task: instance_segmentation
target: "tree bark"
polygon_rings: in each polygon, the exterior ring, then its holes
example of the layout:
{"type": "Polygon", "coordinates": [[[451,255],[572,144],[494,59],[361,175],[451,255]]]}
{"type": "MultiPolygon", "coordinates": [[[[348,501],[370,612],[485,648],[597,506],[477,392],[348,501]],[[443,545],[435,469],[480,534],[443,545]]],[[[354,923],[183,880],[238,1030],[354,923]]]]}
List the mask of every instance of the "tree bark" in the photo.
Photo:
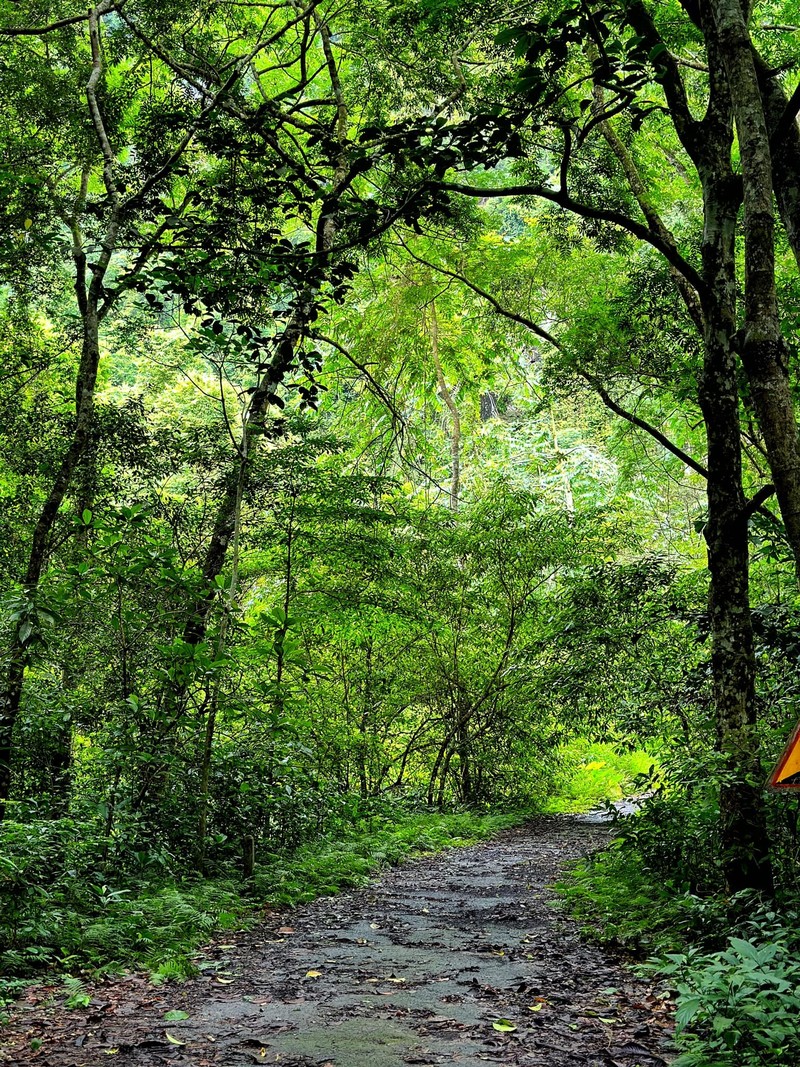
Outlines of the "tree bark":
{"type": "Polygon", "coordinates": [[[796,104],[789,100],[773,68],[754,52],[753,56],[770,139],[773,186],[782,222],[797,264],[800,268],[800,129],[797,122],[796,104]]]}
{"type": "Polygon", "coordinates": [[[773,203],[773,173],[769,133],[753,49],[740,0],[713,0],[713,13],[720,56],[725,69],[738,137],[743,178],[745,258],[745,315],[739,348],[767,453],[778,502],[795,559],[797,575],[800,580],[800,445],[788,372],[787,347],[782,335],[775,282],[775,221],[773,203]]]}
{"type": "Polygon", "coordinates": [[[756,735],[755,662],[749,592],[748,512],[742,486],[741,432],[735,344],[736,318],[736,226],[741,199],[740,186],[731,168],[732,120],[730,100],[710,16],[704,10],[704,23],[711,75],[711,95],[697,158],[703,189],[704,217],[702,268],[706,294],[703,367],[698,392],[708,443],[707,480],[709,519],[706,530],[710,587],[709,609],[712,640],[712,672],[719,748],[724,758],[726,778],[720,785],[720,828],[724,874],[730,890],[753,889],[771,892],[773,881],[756,735]]]}

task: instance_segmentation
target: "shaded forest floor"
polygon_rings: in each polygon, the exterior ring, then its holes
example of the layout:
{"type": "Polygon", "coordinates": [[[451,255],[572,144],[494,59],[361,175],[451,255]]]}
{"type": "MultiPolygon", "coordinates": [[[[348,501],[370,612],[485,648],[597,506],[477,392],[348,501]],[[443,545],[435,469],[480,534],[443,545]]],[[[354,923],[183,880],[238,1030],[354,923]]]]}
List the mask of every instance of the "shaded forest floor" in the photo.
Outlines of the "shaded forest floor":
{"type": "Polygon", "coordinates": [[[671,1006],[611,955],[582,939],[575,924],[551,908],[552,886],[565,862],[604,845],[610,836],[609,826],[579,817],[550,817],[500,835],[494,841],[405,864],[362,891],[325,898],[205,947],[198,957],[200,976],[183,984],[152,987],[144,977],[134,976],[97,985],[88,1008],[66,1011],[62,991],[35,986],[19,1004],[0,1039],[0,1062],[48,1067],[165,1064],[187,1067],[281,1064],[285,1067],[385,1067],[504,1064],[524,1067],[659,1067],[670,1060],[671,1006]],[[495,1029],[498,1020],[508,1020],[516,1029],[495,1029]]]}

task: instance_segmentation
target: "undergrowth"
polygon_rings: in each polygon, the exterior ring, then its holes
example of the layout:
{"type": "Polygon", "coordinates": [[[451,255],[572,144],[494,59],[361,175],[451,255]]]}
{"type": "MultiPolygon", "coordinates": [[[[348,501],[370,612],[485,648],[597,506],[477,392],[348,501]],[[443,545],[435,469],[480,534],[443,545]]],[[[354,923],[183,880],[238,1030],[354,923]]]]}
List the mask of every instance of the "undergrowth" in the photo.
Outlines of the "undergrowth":
{"type": "Polygon", "coordinates": [[[800,1006],[800,919],[789,898],[767,904],[753,893],[728,897],[708,861],[710,850],[704,842],[717,814],[707,802],[698,801],[693,808],[678,797],[655,797],[642,814],[624,821],[620,836],[609,848],[573,865],[558,887],[563,907],[580,922],[586,935],[647,960],[640,968],[675,997],[678,1057],[672,1067],[781,1067],[800,1062],[800,1035],[795,1024],[800,1006]]]}
{"type": "Polygon", "coordinates": [[[635,955],[676,948],[684,943],[685,929],[693,912],[693,900],[686,887],[669,882],[653,882],[641,857],[617,840],[608,848],[570,866],[567,876],[555,886],[566,910],[581,923],[584,934],[593,940],[625,950],[635,955]]]}
{"type": "Polygon", "coordinates": [[[800,1062],[800,1035],[797,1028],[797,1018],[800,1011],[800,962],[797,958],[797,927],[790,931],[774,912],[760,912],[748,922],[749,936],[730,936],[723,949],[709,954],[693,947],[682,953],[671,953],[651,965],[651,970],[675,990],[678,996],[676,1018],[678,1044],[682,1052],[672,1067],[762,1067],[783,1067],[800,1062]]]}

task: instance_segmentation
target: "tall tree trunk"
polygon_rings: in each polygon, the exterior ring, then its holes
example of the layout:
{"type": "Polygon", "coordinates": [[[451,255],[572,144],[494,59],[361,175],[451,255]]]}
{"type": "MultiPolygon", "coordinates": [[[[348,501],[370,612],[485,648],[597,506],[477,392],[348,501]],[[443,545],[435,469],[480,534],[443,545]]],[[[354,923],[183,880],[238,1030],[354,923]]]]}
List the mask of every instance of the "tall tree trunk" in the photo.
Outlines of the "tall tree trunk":
{"type": "Polygon", "coordinates": [[[739,143],[743,184],[745,247],[745,316],[740,345],[741,356],[766,450],[779,505],[800,577],[800,445],[788,373],[787,347],[782,336],[775,283],[775,223],[773,203],[773,178],[770,137],[751,41],[741,0],[713,0],[713,13],[720,55],[726,72],[739,143]]]}
{"type": "MultiPolygon", "coordinates": [[[[72,439],[62,458],[58,472],[40,512],[33,532],[27,567],[23,582],[23,594],[27,601],[35,601],[47,560],[51,537],[59,511],[82,459],[91,444],[94,418],[94,395],[100,356],[97,294],[93,283],[88,292],[83,286],[84,257],[82,249],[78,258],[78,297],[83,319],[83,344],[76,389],[76,421],[72,439]]],[[[25,675],[29,659],[29,631],[23,619],[16,626],[11,639],[5,676],[0,684],[0,821],[4,818],[11,787],[14,728],[20,711],[25,675]]]]}
{"type": "Polygon", "coordinates": [[[367,639],[365,662],[365,674],[361,705],[361,712],[359,724],[359,738],[356,748],[360,795],[362,799],[367,799],[370,793],[370,761],[369,756],[372,745],[373,703],[373,639],[371,635],[367,639]]]}
{"type": "MultiPolygon", "coordinates": [[[[317,315],[317,303],[321,289],[326,282],[325,271],[321,269],[315,283],[296,295],[293,311],[281,335],[275,339],[271,364],[260,376],[243,414],[242,434],[236,462],[227,473],[206,552],[201,568],[204,588],[187,612],[183,636],[187,644],[196,645],[205,640],[212,612],[218,596],[216,580],[224,568],[229,549],[237,531],[242,500],[250,484],[252,458],[267,427],[267,414],[280,384],[288,373],[298,346],[306,338],[317,315]]],[[[335,167],[331,191],[322,203],[316,237],[315,267],[325,266],[337,234],[339,197],[348,185],[349,165],[346,146],[348,114],[331,41],[330,27],[322,15],[314,10],[312,15],[318,30],[337,108],[335,136],[340,148],[335,167]]],[[[218,706],[212,701],[206,726],[202,762],[204,768],[209,768],[218,706]]],[[[189,694],[188,680],[165,697],[176,718],[186,705],[189,694]]],[[[152,786],[149,781],[140,793],[140,803],[152,786]]],[[[208,788],[207,770],[203,770],[203,787],[208,788]]],[[[210,801],[206,793],[202,806],[204,811],[210,801]]],[[[282,657],[279,662],[279,685],[282,672],[282,657]]],[[[201,814],[204,836],[206,815],[201,814]]]]}
{"type": "Polygon", "coordinates": [[[459,759],[459,787],[462,803],[471,804],[475,799],[475,792],[472,771],[470,744],[469,724],[471,716],[471,709],[468,705],[464,707],[459,705],[457,712],[457,721],[456,748],[459,759]]]}
{"type": "MultiPolygon", "coordinates": [[[[58,514],[78,471],[92,448],[94,428],[94,399],[100,357],[99,326],[126,287],[122,284],[104,289],[113,255],[117,252],[122,221],[133,217],[159,183],[173,173],[207,117],[240,77],[239,68],[233,69],[225,82],[205,105],[168,161],[123,200],[124,186],[117,180],[117,161],[103,112],[101,92],[105,65],[100,21],[110,10],[103,4],[89,8],[87,20],[91,53],[91,68],[84,89],[88,117],[102,174],[104,226],[92,239],[92,262],[88,262],[81,226],[86,214],[91,175],[95,168],[94,158],[85,162],[71,212],[66,209],[62,188],[53,189],[54,209],[72,235],[72,256],[76,271],[75,288],[78,310],[82,324],[82,348],[76,383],[75,427],[33,531],[26,573],[22,582],[24,597],[34,605],[47,561],[58,514]]],[[[5,675],[0,680],[0,821],[4,817],[11,784],[14,727],[19,714],[29,653],[30,629],[24,620],[16,626],[7,650],[5,675]]],[[[189,205],[189,194],[180,205],[169,208],[162,222],[142,238],[127,281],[141,272],[175,217],[189,205]]],[[[96,230],[96,217],[92,222],[92,231],[96,230]]]]}
{"type": "Polygon", "coordinates": [[[741,480],[740,433],[735,354],[723,324],[710,318],[707,334],[700,402],[706,425],[708,449],[708,498],[709,518],[706,534],[711,585],[709,606],[712,641],[712,668],[719,747],[725,758],[726,779],[720,789],[722,857],[726,880],[731,892],[746,888],[771,891],[772,879],[758,753],[754,686],[755,662],[749,597],[748,520],[741,480]]]}
{"type": "Polygon", "coordinates": [[[797,121],[798,108],[800,104],[797,89],[791,100],[787,98],[777,72],[756,53],[754,53],[755,68],[761,93],[770,141],[773,186],[782,222],[797,264],[800,268],[800,128],[797,121]]]}
{"type": "Polygon", "coordinates": [[[715,40],[706,32],[713,78],[711,102],[705,124],[700,172],[704,193],[703,278],[707,288],[704,339],[704,363],[699,388],[699,401],[704,418],[708,450],[708,521],[706,536],[711,584],[709,608],[712,639],[712,670],[719,746],[725,758],[727,778],[721,785],[720,801],[722,857],[726,880],[731,891],[748,888],[770,891],[773,885],[763,796],[760,790],[754,685],[755,663],[749,594],[748,515],[742,486],[741,437],[735,344],[736,292],[735,244],[740,188],[730,163],[732,137],[729,100],[719,68],[715,40]]]}
{"type": "MultiPolygon", "coordinates": [[[[325,268],[330,265],[328,258],[334,245],[339,225],[338,210],[340,197],[346,192],[350,177],[347,144],[348,111],[332,44],[330,27],[322,14],[314,9],[312,16],[318,31],[336,105],[335,139],[339,148],[335,163],[332,186],[321,206],[316,235],[314,267],[320,272],[313,284],[296,295],[293,311],[283,332],[276,340],[270,365],[260,377],[244,413],[242,443],[236,463],[228,473],[201,571],[205,582],[205,591],[189,610],[183,638],[190,644],[197,644],[204,640],[217,594],[213,584],[222,571],[234,532],[237,501],[248,490],[252,457],[265,430],[267,413],[279,386],[288,372],[298,346],[309,333],[318,313],[317,308],[320,293],[327,280],[325,268]]],[[[176,695],[178,700],[186,700],[184,692],[176,695]]]]}
{"type": "MultiPolygon", "coordinates": [[[[197,851],[200,871],[204,873],[206,865],[207,836],[210,799],[210,783],[220,692],[222,679],[218,669],[213,679],[204,731],[200,772],[198,834],[197,851]]],[[[242,499],[246,453],[243,452],[240,462],[233,519],[233,557],[230,580],[226,595],[226,602],[215,651],[215,660],[221,660],[226,648],[228,628],[237,600],[239,569],[239,548],[241,524],[242,499]]],[[[247,441],[244,435],[240,447],[246,449],[247,441]]]]}

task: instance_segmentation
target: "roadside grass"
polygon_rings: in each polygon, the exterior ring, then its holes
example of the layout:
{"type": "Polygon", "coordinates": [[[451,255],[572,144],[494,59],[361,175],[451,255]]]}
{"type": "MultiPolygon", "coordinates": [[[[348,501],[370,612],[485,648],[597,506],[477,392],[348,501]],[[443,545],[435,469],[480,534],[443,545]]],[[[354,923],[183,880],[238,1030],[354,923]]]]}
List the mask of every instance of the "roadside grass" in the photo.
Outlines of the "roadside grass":
{"type": "Polygon", "coordinates": [[[451,847],[463,847],[488,838],[503,829],[519,824],[525,820],[525,812],[507,814],[437,814],[425,813],[405,816],[401,821],[393,822],[385,818],[372,820],[372,828],[337,839],[325,838],[303,847],[289,857],[272,856],[259,866],[254,875],[254,890],[259,899],[271,906],[294,906],[344,889],[366,885],[371,876],[383,867],[396,865],[411,856],[438,852],[451,847]]]}
{"type": "MultiPolygon", "coordinates": [[[[146,969],[156,982],[189,976],[195,971],[194,955],[215,932],[245,928],[258,921],[262,908],[288,908],[367,883],[380,870],[411,857],[475,843],[526,820],[531,809],[502,814],[378,811],[287,854],[262,854],[249,882],[229,871],[210,878],[175,879],[155,874],[127,875],[99,870],[95,858],[101,848],[89,825],[72,820],[42,822],[40,827],[7,822],[2,829],[0,880],[0,1001],[14,996],[26,981],[61,975],[92,978],[133,968],[146,969]]],[[[619,754],[611,745],[574,743],[564,753],[567,770],[557,794],[535,807],[539,812],[585,811],[606,799],[618,799],[651,764],[643,753],[619,754]]]]}
{"type": "Polygon", "coordinates": [[[592,940],[618,948],[640,957],[660,951],[673,951],[684,944],[686,926],[690,921],[693,909],[693,901],[686,888],[669,883],[655,881],[639,856],[614,841],[609,847],[569,866],[563,879],[556,884],[562,907],[581,924],[582,932],[592,940]]]}

